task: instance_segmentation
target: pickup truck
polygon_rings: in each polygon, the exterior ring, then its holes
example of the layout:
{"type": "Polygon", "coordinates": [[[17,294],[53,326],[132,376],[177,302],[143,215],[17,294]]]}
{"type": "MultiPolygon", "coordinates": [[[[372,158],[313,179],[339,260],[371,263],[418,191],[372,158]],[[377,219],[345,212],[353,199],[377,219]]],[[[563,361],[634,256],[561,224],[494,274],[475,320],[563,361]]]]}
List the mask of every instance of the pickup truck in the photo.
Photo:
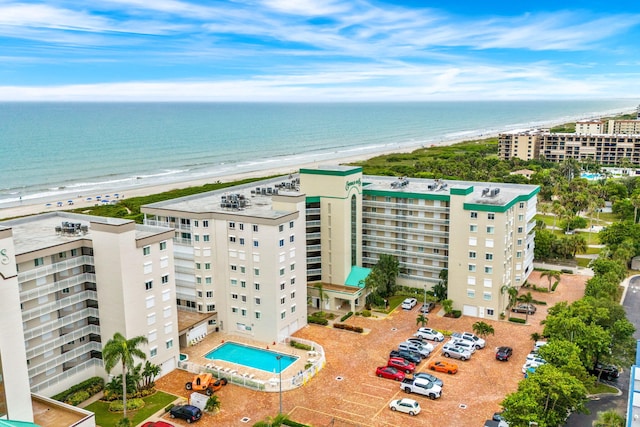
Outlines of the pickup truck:
{"type": "Polygon", "coordinates": [[[424,395],[428,397],[433,400],[441,397],[442,392],[442,388],[434,383],[428,380],[419,378],[405,378],[400,385],[401,390],[402,390],[409,394],[414,393],[424,395]]]}

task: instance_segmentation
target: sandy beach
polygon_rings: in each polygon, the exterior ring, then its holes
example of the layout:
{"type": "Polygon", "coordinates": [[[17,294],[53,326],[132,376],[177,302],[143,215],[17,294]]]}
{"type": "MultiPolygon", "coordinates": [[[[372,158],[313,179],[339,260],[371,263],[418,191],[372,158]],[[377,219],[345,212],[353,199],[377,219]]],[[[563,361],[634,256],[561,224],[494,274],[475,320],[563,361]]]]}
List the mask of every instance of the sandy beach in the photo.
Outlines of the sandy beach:
{"type": "MultiPolygon", "coordinates": [[[[409,145],[405,147],[394,147],[388,150],[363,153],[355,156],[347,157],[332,161],[312,162],[305,163],[292,167],[277,167],[221,176],[210,177],[182,182],[176,182],[159,185],[154,185],[123,189],[115,188],[104,192],[103,201],[107,194],[111,196],[107,200],[121,200],[127,198],[137,197],[160,193],[172,190],[199,186],[216,182],[231,182],[249,178],[257,178],[278,175],[284,175],[298,172],[300,168],[313,168],[323,164],[346,164],[369,159],[381,155],[395,153],[408,153],[426,147],[422,145],[409,145]],[[118,194],[117,198],[113,197],[118,194]]],[[[18,206],[0,207],[0,220],[49,212],[67,210],[93,206],[102,203],[93,196],[89,201],[87,195],[61,199],[59,195],[48,198],[41,198],[36,201],[23,201],[18,206]],[[70,206],[69,201],[74,202],[70,206]]],[[[476,138],[464,138],[437,142],[430,146],[440,146],[456,144],[464,141],[497,137],[498,133],[493,135],[483,135],[476,138]]]]}

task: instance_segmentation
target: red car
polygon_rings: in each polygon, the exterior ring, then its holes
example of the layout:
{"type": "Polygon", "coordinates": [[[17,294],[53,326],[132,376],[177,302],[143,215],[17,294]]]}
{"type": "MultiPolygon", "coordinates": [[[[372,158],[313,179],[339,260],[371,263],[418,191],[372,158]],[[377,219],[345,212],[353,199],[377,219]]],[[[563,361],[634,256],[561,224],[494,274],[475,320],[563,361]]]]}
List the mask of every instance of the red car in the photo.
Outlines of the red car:
{"type": "Polygon", "coordinates": [[[382,367],[377,367],[376,372],[376,376],[398,381],[402,381],[405,377],[405,373],[392,366],[380,366],[382,367]]]}
{"type": "Polygon", "coordinates": [[[143,424],[142,427],[174,427],[173,425],[163,421],[159,421],[151,422],[151,421],[143,424]]]}
{"type": "Polygon", "coordinates": [[[415,365],[402,358],[398,357],[393,357],[388,360],[387,366],[393,367],[406,373],[412,373],[415,369],[415,365]]]}

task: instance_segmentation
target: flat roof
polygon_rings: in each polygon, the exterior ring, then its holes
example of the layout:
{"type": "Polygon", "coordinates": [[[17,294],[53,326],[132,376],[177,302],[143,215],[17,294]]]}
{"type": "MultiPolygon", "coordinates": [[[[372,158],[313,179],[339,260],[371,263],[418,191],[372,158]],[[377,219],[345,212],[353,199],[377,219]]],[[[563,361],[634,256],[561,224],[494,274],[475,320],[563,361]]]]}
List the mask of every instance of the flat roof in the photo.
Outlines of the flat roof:
{"type": "Polygon", "coordinates": [[[143,213],[156,213],[160,210],[195,213],[210,213],[231,214],[239,216],[256,217],[274,219],[293,213],[289,211],[273,210],[273,195],[290,195],[295,196],[299,195],[299,176],[290,174],[278,177],[235,186],[222,189],[144,205],[140,208],[143,213]],[[233,203],[240,203],[236,206],[227,206],[233,203]]]}
{"type": "Polygon", "coordinates": [[[177,310],[178,324],[178,330],[180,335],[187,330],[213,317],[217,314],[216,312],[204,313],[193,312],[179,309],[177,310]]]}
{"type": "Polygon", "coordinates": [[[32,394],[32,405],[35,424],[42,427],[69,427],[77,425],[81,421],[95,416],[92,412],[56,401],[52,399],[32,394]]]}
{"type": "MultiPolygon", "coordinates": [[[[13,239],[17,255],[82,240],[92,240],[91,222],[115,225],[130,223],[132,220],[117,218],[110,218],[59,211],[29,216],[11,220],[0,222],[0,227],[13,228],[13,239]],[[74,224],[73,232],[58,231],[56,227],[63,227],[64,222],[74,224]],[[74,227],[78,224],[86,229],[74,227]]],[[[136,225],[136,238],[138,239],[165,232],[170,229],[160,227],[141,225],[136,225]]]]}

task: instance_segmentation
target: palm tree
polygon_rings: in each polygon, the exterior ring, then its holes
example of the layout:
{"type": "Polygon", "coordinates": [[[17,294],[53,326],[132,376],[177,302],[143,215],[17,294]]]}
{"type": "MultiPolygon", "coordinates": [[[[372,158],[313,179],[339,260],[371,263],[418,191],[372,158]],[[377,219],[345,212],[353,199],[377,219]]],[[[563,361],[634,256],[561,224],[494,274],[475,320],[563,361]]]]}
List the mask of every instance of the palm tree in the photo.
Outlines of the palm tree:
{"type": "Polygon", "coordinates": [[[252,426],[254,427],[278,427],[282,426],[284,422],[290,420],[287,414],[279,414],[273,417],[268,417],[264,420],[259,421],[252,426]]]}
{"type": "Polygon", "coordinates": [[[213,395],[208,398],[208,399],[205,405],[205,411],[211,412],[215,412],[219,411],[221,406],[221,402],[218,396],[214,395],[213,395]]]}
{"type": "Polygon", "coordinates": [[[320,306],[321,312],[323,309],[322,303],[324,300],[325,304],[329,301],[329,297],[325,291],[324,290],[323,285],[322,283],[318,283],[313,286],[318,290],[318,296],[321,302],[320,306]]]}
{"type": "Polygon", "coordinates": [[[555,278],[555,280],[560,281],[562,273],[560,271],[552,270],[547,270],[541,274],[541,278],[543,277],[547,277],[548,281],[548,290],[551,291],[552,282],[555,278]]]}
{"type": "Polygon", "coordinates": [[[636,223],[638,222],[638,217],[637,213],[640,206],[640,189],[636,189],[632,194],[630,198],[631,204],[633,205],[634,209],[634,217],[633,222],[636,223]]]}
{"type": "Polygon", "coordinates": [[[489,334],[494,335],[495,331],[493,327],[485,322],[481,321],[480,321],[473,323],[472,327],[475,334],[481,336],[486,339],[486,338],[489,334]]]}
{"type": "Polygon", "coordinates": [[[506,311],[510,311],[510,310],[514,305],[517,299],[518,289],[518,288],[507,285],[503,285],[501,288],[501,293],[503,294],[507,293],[508,295],[508,302],[506,307],[506,311]]]}
{"type": "Polygon", "coordinates": [[[153,364],[148,361],[145,362],[144,368],[142,372],[143,382],[143,388],[150,389],[155,385],[155,379],[161,372],[161,366],[153,364]]]}
{"type": "Polygon", "coordinates": [[[593,427],[623,427],[626,425],[625,418],[619,414],[616,410],[612,409],[603,412],[599,411],[598,413],[598,417],[592,424],[593,427]]]}
{"type": "Polygon", "coordinates": [[[425,327],[428,322],[428,318],[423,314],[422,313],[418,315],[416,319],[416,325],[420,325],[420,323],[422,327],[425,327]]]}
{"type": "Polygon", "coordinates": [[[134,369],[134,358],[146,359],[146,354],[138,348],[142,344],[148,343],[147,337],[141,336],[137,336],[127,340],[121,333],[117,332],[113,336],[104,346],[102,352],[106,373],[110,373],[116,364],[121,363],[123,379],[122,383],[123,401],[123,418],[126,418],[127,409],[126,402],[126,382],[127,369],[134,369]]]}
{"type": "MultiPolygon", "coordinates": [[[[526,295],[522,295],[517,299],[521,302],[527,304],[532,304],[534,300],[533,296],[532,296],[531,292],[527,292],[527,294],[526,295]]],[[[528,323],[528,318],[529,312],[528,308],[525,312],[525,323],[528,323]]]]}

